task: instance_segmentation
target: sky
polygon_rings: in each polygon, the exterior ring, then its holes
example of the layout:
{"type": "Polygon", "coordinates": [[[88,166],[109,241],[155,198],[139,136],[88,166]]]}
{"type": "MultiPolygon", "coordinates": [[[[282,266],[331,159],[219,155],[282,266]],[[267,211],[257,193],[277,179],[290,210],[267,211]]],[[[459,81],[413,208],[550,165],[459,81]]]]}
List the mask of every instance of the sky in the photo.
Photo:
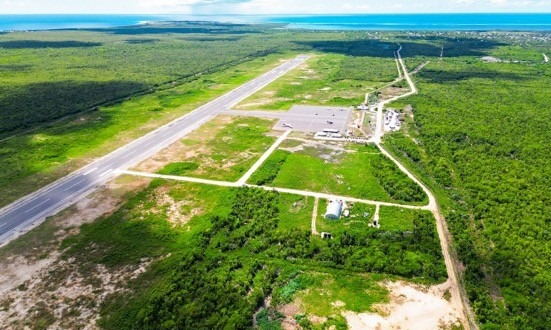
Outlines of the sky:
{"type": "Polygon", "coordinates": [[[0,0],[0,14],[43,14],[50,13],[67,14],[71,13],[110,14],[196,14],[215,15],[238,14],[250,15],[259,14],[358,14],[381,13],[443,13],[496,12],[522,12],[551,13],[551,0],[394,0],[390,1],[380,0],[0,0]]]}

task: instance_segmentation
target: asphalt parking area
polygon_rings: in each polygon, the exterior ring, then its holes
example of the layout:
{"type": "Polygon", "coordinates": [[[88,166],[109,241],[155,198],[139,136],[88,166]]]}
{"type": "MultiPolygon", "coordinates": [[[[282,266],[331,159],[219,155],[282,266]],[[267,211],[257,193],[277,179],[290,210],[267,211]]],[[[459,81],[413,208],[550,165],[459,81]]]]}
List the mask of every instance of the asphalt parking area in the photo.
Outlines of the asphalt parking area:
{"type": "Polygon", "coordinates": [[[320,132],[326,129],[334,129],[339,130],[341,134],[345,134],[352,114],[352,109],[343,107],[309,106],[300,106],[293,106],[287,113],[283,114],[279,122],[273,128],[277,130],[285,130],[290,128],[295,131],[308,132],[320,132]]]}

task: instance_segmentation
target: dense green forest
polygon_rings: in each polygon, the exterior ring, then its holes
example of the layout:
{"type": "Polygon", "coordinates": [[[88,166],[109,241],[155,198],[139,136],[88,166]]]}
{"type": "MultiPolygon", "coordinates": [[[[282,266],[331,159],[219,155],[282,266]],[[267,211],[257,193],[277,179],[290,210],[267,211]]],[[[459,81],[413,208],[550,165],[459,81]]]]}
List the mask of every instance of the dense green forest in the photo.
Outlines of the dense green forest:
{"type": "Polygon", "coordinates": [[[83,227],[81,234],[64,241],[65,258],[75,258],[84,270],[91,264],[100,263],[114,270],[125,265],[137,263],[144,258],[156,258],[169,254],[169,258],[160,258],[148,273],[129,284],[131,291],[119,295],[104,305],[102,326],[109,329],[189,329],[246,329],[252,326],[253,315],[263,304],[266,298],[273,295],[275,303],[290,299],[299,286],[289,292],[287,286],[297,275],[307,272],[345,272],[349,274],[381,273],[387,276],[399,276],[423,283],[438,283],[445,280],[446,272],[434,221],[430,213],[415,213],[407,230],[377,230],[356,222],[337,231],[334,240],[323,240],[312,235],[308,227],[311,209],[305,209],[303,214],[289,214],[289,209],[297,199],[290,196],[252,188],[230,189],[187,184],[170,184],[155,180],[150,187],[131,199],[115,214],[83,227]],[[166,211],[150,212],[152,196],[162,186],[170,187],[169,195],[178,200],[194,196],[195,203],[209,205],[206,214],[195,217],[187,226],[172,228],[166,220],[166,211]],[[307,230],[292,224],[304,220],[307,230]]]}
{"type": "Polygon", "coordinates": [[[416,78],[421,93],[396,104],[399,108],[406,104],[413,104],[415,120],[409,125],[408,135],[395,134],[385,138],[385,144],[397,155],[407,160],[416,171],[437,190],[460,258],[466,267],[465,278],[468,294],[483,329],[548,329],[551,322],[551,268],[548,262],[551,258],[550,232],[551,170],[549,159],[551,152],[551,97],[548,87],[551,82],[551,67],[542,61],[540,44],[516,46],[503,41],[491,43],[478,40],[449,38],[441,41],[451,52],[441,61],[433,60],[416,78]],[[497,60],[486,62],[476,56],[494,56],[497,60]],[[485,49],[474,54],[473,47],[482,44],[485,49]]]}
{"type": "Polygon", "coordinates": [[[0,68],[3,78],[0,84],[0,137],[5,137],[13,130],[29,127],[37,123],[47,123],[53,119],[80,112],[130,96],[161,88],[167,88],[187,81],[199,79],[201,75],[215,72],[280,50],[281,43],[269,44],[260,40],[258,30],[246,30],[241,26],[228,25],[223,29],[213,25],[187,23],[148,29],[134,28],[109,30],[18,33],[12,33],[0,36],[0,68]],[[206,33],[200,39],[197,33],[206,33]]]}

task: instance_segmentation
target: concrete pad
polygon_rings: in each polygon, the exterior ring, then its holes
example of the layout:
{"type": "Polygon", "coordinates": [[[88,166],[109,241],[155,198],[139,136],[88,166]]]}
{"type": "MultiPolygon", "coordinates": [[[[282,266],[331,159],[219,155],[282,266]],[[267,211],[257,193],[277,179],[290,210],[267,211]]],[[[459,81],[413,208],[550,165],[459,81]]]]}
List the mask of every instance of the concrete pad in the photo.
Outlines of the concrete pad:
{"type": "Polygon", "coordinates": [[[326,129],[335,129],[339,130],[341,134],[345,134],[347,130],[349,122],[351,118],[353,109],[344,107],[308,106],[298,105],[293,107],[286,113],[281,114],[281,119],[274,127],[275,130],[285,130],[289,129],[288,125],[292,126],[292,130],[304,132],[320,132],[326,129]]]}

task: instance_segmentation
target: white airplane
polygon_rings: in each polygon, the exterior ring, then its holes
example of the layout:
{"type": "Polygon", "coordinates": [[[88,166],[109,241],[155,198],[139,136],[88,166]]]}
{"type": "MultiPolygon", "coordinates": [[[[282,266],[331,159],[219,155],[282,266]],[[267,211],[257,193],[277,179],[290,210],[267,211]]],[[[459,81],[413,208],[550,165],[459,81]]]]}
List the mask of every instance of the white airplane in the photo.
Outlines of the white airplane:
{"type": "Polygon", "coordinates": [[[283,127],[291,128],[292,130],[293,126],[287,123],[283,123],[283,127]]]}

